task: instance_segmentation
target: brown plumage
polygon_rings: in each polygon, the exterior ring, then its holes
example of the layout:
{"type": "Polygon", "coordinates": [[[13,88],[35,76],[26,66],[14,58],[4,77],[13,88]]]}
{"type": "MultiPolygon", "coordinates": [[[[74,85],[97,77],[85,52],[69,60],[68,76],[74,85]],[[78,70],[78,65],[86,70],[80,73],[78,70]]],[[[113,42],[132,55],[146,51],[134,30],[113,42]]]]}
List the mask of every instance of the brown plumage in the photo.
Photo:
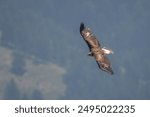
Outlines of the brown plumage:
{"type": "Polygon", "coordinates": [[[100,69],[102,69],[102,70],[111,74],[113,74],[113,70],[112,70],[110,61],[109,60],[106,56],[106,54],[113,54],[113,51],[110,49],[104,48],[104,47],[102,48],[99,42],[93,34],[89,28],[85,27],[83,23],[81,23],[80,28],[80,33],[83,38],[87,44],[89,48],[89,52],[88,54],[89,56],[93,56],[95,59],[100,69]]]}

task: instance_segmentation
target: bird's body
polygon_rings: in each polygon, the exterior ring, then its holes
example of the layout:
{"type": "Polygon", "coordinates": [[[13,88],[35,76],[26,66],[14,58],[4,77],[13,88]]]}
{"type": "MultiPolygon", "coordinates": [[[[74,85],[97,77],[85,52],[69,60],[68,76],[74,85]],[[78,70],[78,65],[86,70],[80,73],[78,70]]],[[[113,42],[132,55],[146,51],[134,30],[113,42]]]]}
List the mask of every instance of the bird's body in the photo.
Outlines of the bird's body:
{"type": "Polygon", "coordinates": [[[110,49],[104,48],[106,47],[101,48],[101,46],[99,42],[93,34],[89,28],[85,27],[83,23],[81,23],[80,28],[80,33],[83,38],[87,44],[89,48],[89,52],[88,54],[89,56],[93,56],[95,59],[100,69],[102,69],[102,70],[107,72],[111,74],[113,74],[113,69],[112,71],[111,65],[109,60],[106,56],[106,54],[113,54],[113,51],[110,49]]]}

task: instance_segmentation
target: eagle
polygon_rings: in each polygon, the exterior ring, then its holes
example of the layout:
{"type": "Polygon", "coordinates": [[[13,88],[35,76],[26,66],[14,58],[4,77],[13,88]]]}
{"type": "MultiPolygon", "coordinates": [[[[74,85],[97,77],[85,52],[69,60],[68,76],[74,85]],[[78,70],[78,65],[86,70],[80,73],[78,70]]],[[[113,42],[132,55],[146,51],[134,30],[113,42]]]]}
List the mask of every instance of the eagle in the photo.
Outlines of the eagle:
{"type": "Polygon", "coordinates": [[[112,50],[105,47],[101,47],[101,45],[97,39],[93,34],[91,30],[89,29],[91,28],[85,27],[85,26],[83,22],[80,25],[80,33],[83,38],[87,44],[89,48],[89,52],[88,55],[94,57],[97,63],[99,68],[104,71],[112,75],[113,74],[114,74],[113,70],[112,70],[110,61],[106,56],[106,55],[113,54],[113,51],[112,50]]]}

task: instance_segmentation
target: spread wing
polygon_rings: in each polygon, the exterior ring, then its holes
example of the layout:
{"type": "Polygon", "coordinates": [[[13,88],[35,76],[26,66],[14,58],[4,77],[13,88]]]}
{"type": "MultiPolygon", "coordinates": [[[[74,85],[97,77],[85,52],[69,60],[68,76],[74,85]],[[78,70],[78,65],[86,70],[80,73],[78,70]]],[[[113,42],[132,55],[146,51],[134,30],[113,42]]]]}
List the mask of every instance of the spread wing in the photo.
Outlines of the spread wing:
{"type": "Polygon", "coordinates": [[[109,59],[104,55],[109,52],[109,50],[104,48],[101,48],[100,45],[99,41],[97,40],[95,36],[94,36],[89,28],[85,27],[83,23],[81,23],[80,28],[80,33],[83,38],[87,44],[89,48],[90,52],[90,54],[92,49],[95,50],[95,49],[98,51],[92,51],[92,53],[95,58],[98,65],[100,69],[111,74],[113,74],[113,69],[112,71],[111,65],[109,59]]]}
{"type": "Polygon", "coordinates": [[[92,33],[90,29],[85,27],[83,23],[81,23],[80,28],[80,33],[83,38],[87,44],[90,50],[92,49],[90,48],[100,47],[100,43],[99,42],[96,38],[92,33]]]}
{"type": "Polygon", "coordinates": [[[96,61],[100,69],[102,69],[102,70],[107,72],[111,74],[114,74],[112,69],[111,66],[109,59],[104,55],[101,55],[101,59],[100,59],[96,61]]]}

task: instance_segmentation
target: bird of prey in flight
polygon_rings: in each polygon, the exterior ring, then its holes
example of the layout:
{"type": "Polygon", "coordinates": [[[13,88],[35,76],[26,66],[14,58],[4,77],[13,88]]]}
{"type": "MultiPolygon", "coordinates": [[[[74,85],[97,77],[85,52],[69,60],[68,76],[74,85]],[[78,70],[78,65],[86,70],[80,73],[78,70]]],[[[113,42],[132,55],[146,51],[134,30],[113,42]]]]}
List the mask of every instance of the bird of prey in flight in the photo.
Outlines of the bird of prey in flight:
{"type": "Polygon", "coordinates": [[[113,54],[113,51],[110,49],[103,47],[102,48],[99,42],[95,36],[93,34],[90,29],[91,28],[85,27],[84,23],[81,23],[80,26],[80,33],[83,38],[87,44],[89,48],[89,52],[88,54],[89,56],[93,56],[95,59],[97,63],[99,68],[104,71],[112,75],[114,73],[111,67],[111,64],[109,60],[106,56],[106,55],[111,54],[113,54]]]}

